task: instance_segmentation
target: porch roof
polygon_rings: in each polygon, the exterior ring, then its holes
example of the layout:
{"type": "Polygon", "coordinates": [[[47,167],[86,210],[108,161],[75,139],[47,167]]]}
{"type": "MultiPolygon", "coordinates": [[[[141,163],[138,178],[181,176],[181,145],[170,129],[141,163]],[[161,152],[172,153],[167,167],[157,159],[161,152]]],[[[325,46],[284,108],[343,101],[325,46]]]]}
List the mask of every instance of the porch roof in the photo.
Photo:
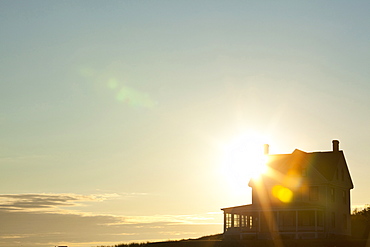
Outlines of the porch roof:
{"type": "Polygon", "coordinates": [[[239,206],[224,208],[220,209],[225,212],[230,213],[238,213],[249,212],[268,211],[282,211],[299,210],[297,211],[304,210],[314,210],[312,209],[321,210],[325,208],[322,206],[304,202],[291,202],[293,203],[276,204],[264,206],[260,205],[252,204],[243,205],[239,206]]]}

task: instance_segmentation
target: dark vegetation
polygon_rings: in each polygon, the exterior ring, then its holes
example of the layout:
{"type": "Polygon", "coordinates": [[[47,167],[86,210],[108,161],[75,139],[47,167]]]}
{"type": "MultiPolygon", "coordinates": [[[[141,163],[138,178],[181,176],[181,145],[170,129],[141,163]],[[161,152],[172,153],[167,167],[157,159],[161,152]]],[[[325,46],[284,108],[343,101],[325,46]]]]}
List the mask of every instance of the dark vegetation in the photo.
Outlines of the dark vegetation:
{"type": "Polygon", "coordinates": [[[355,239],[366,239],[369,237],[370,229],[370,205],[367,205],[363,210],[359,210],[355,209],[351,216],[352,237],[355,239]]]}
{"type": "Polygon", "coordinates": [[[370,205],[368,205],[362,210],[355,209],[351,216],[352,236],[350,239],[329,239],[321,240],[317,239],[307,240],[285,240],[281,242],[269,240],[250,240],[238,241],[222,240],[222,234],[217,234],[203,237],[196,239],[192,239],[173,241],[138,243],[120,244],[113,246],[104,246],[107,247],[173,247],[171,246],[180,247],[273,247],[277,246],[292,247],[334,247],[365,247],[370,234],[370,205]]]}
{"type": "Polygon", "coordinates": [[[221,241],[223,237],[222,234],[217,234],[213,235],[205,236],[195,239],[194,239],[172,240],[160,242],[133,243],[123,244],[119,244],[112,246],[99,246],[102,247],[167,247],[171,246],[182,247],[213,247],[220,246],[215,244],[215,243],[223,241],[221,241]]]}

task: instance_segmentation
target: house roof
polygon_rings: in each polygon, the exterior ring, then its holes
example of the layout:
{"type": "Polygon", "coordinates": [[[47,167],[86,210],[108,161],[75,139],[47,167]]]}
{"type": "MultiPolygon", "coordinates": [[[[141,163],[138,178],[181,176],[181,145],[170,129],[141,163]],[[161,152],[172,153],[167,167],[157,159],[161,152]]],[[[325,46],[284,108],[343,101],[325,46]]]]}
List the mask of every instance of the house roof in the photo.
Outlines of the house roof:
{"type": "Polygon", "coordinates": [[[303,168],[309,174],[312,169],[313,168],[319,172],[327,181],[332,181],[335,175],[339,163],[344,162],[346,168],[346,172],[350,180],[351,188],[353,188],[353,184],[350,176],[343,152],[343,151],[312,152],[306,152],[296,149],[290,154],[278,154],[268,155],[268,160],[267,165],[271,168],[283,174],[302,174],[303,168]]]}

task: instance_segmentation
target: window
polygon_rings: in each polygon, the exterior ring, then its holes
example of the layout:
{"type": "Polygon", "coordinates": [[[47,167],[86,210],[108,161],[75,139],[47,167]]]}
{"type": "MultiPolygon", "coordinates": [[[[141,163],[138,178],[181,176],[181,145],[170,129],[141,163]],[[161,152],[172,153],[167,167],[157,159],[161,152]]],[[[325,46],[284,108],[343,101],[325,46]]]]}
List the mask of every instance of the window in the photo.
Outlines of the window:
{"type": "Polygon", "coordinates": [[[330,188],[330,197],[332,202],[336,201],[335,200],[335,189],[334,188],[330,188]]]}
{"type": "Polygon", "coordinates": [[[227,229],[232,227],[232,216],[234,215],[227,213],[226,216],[226,227],[227,229]]]}
{"type": "Polygon", "coordinates": [[[241,215],[241,227],[246,227],[246,215],[241,215]]]}
{"type": "Polygon", "coordinates": [[[234,227],[240,227],[240,215],[236,214],[234,216],[234,227]]]}
{"type": "Polygon", "coordinates": [[[305,177],[307,176],[307,169],[306,168],[302,168],[302,176],[305,177]]]}
{"type": "Polygon", "coordinates": [[[253,216],[249,216],[249,228],[252,228],[253,226],[253,216]]]}
{"type": "Polygon", "coordinates": [[[323,226],[324,224],[323,213],[324,212],[320,211],[315,212],[317,213],[317,225],[319,226],[323,226]]]}
{"type": "Polygon", "coordinates": [[[301,191],[297,190],[293,195],[293,199],[291,200],[298,201],[302,201],[302,195],[301,191]]]}
{"type": "Polygon", "coordinates": [[[311,186],[309,189],[309,200],[311,201],[315,201],[319,200],[319,187],[317,186],[311,186]]]}
{"type": "Polygon", "coordinates": [[[298,214],[298,222],[299,226],[314,226],[315,224],[315,211],[299,211],[298,214]]]}
{"type": "Polygon", "coordinates": [[[287,211],[285,212],[281,212],[281,216],[280,216],[282,221],[281,224],[283,226],[295,226],[295,212],[293,211],[287,211]]]}

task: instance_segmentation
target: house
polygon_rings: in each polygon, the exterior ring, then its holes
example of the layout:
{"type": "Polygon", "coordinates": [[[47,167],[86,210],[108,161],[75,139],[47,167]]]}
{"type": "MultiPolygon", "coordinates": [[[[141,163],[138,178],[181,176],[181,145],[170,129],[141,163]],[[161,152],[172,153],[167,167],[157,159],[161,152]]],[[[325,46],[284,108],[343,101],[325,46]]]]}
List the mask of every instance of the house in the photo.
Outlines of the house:
{"type": "Polygon", "coordinates": [[[268,145],[265,145],[265,153],[267,160],[268,171],[259,177],[250,180],[249,185],[252,189],[252,204],[232,207],[222,209],[224,213],[224,238],[249,239],[273,239],[277,238],[298,239],[307,239],[341,237],[346,237],[351,235],[350,216],[350,190],[354,188],[343,151],[339,149],[339,140],[332,140],[333,151],[315,152],[306,152],[296,149],[290,154],[268,154],[268,145]]]}

